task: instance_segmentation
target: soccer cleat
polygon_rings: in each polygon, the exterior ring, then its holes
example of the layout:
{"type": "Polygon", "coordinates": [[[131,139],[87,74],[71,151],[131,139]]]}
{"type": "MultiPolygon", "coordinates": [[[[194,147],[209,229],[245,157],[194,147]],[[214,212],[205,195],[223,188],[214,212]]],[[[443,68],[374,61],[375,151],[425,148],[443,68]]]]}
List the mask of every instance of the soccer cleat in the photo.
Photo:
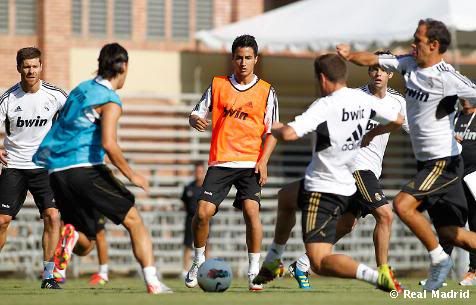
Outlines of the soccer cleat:
{"type": "Polygon", "coordinates": [[[288,268],[288,270],[291,276],[298,282],[299,288],[304,289],[311,289],[310,283],[309,280],[309,273],[308,271],[304,272],[297,268],[297,263],[295,260],[288,268]]]}
{"type": "Polygon", "coordinates": [[[261,284],[265,284],[273,280],[277,277],[282,277],[284,274],[284,266],[281,260],[280,259],[276,259],[270,262],[264,262],[257,276],[253,279],[252,283],[260,285],[261,284]]]}
{"type": "Polygon", "coordinates": [[[437,290],[442,287],[445,280],[453,265],[452,259],[449,255],[448,257],[439,263],[434,265],[432,263],[430,266],[428,279],[423,287],[424,290],[430,291],[437,290]]]}
{"type": "Polygon", "coordinates": [[[465,286],[471,286],[476,285],[476,269],[472,269],[470,268],[463,278],[459,283],[460,285],[465,286]]]}
{"type": "Polygon", "coordinates": [[[94,286],[99,285],[103,286],[103,285],[107,284],[108,280],[108,279],[103,278],[99,273],[94,273],[90,278],[89,284],[94,286]]]}
{"type": "Polygon", "coordinates": [[[402,293],[404,289],[401,285],[397,280],[391,268],[391,267],[386,264],[385,264],[378,267],[378,271],[377,288],[378,288],[384,291],[390,292],[391,291],[397,291],[398,293],[402,293]]]}
{"type": "Polygon", "coordinates": [[[173,293],[173,290],[161,282],[159,280],[158,284],[147,284],[147,292],[150,294],[160,294],[169,293],[173,293]]]}
{"type": "Polygon", "coordinates": [[[49,278],[51,279],[46,279],[42,280],[41,287],[41,289],[62,289],[59,284],[58,284],[54,278],[49,278]]]}
{"type": "Polygon", "coordinates": [[[249,291],[262,291],[263,289],[263,285],[261,284],[254,284],[253,281],[256,278],[257,274],[248,274],[248,277],[249,291]]]}
{"type": "Polygon", "coordinates": [[[61,284],[66,282],[65,270],[61,270],[59,269],[55,266],[53,274],[53,277],[57,283],[61,283],[61,284]]]}
{"type": "MultiPolygon", "coordinates": [[[[424,280],[420,280],[418,284],[421,286],[424,286],[427,280],[428,279],[422,279],[424,280]]],[[[445,282],[441,285],[444,287],[446,287],[448,285],[447,282],[445,282]]]]}
{"type": "Polygon", "coordinates": [[[193,260],[192,264],[185,278],[185,285],[189,288],[193,288],[197,286],[198,282],[197,280],[198,270],[200,266],[203,262],[202,263],[196,262],[198,261],[193,260]]]}
{"type": "Polygon", "coordinates": [[[70,224],[66,224],[62,229],[61,236],[56,247],[54,255],[55,266],[61,270],[65,270],[71,258],[73,251],[75,245],[80,235],[75,231],[74,226],[70,224]]]}

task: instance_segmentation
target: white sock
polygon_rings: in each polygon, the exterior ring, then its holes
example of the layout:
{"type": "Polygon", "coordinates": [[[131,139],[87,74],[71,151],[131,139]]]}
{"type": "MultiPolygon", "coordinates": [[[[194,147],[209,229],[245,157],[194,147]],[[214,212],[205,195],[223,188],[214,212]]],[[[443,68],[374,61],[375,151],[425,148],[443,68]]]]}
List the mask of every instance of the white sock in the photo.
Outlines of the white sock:
{"type": "Polygon", "coordinates": [[[303,272],[308,272],[310,268],[310,261],[307,255],[308,254],[302,254],[304,255],[300,256],[296,262],[296,264],[297,268],[303,272]]]}
{"type": "Polygon", "coordinates": [[[160,283],[157,276],[157,271],[155,266],[150,266],[143,268],[144,279],[146,283],[146,284],[157,285],[160,283]]]}
{"type": "Polygon", "coordinates": [[[248,275],[249,274],[258,274],[259,270],[260,253],[248,253],[249,263],[248,275]]]}
{"type": "Polygon", "coordinates": [[[275,244],[277,243],[273,242],[270,247],[268,251],[267,255],[265,259],[266,262],[270,262],[275,260],[277,259],[281,259],[283,252],[284,254],[285,245],[275,244]]]}
{"type": "Polygon", "coordinates": [[[104,265],[99,265],[99,271],[98,273],[103,279],[108,280],[108,264],[102,264],[104,265]]]}
{"type": "Polygon", "coordinates": [[[434,250],[429,251],[429,253],[431,260],[431,264],[434,265],[438,264],[439,263],[448,257],[448,254],[445,252],[444,251],[440,244],[439,246],[438,244],[437,248],[433,249],[434,250]]]}
{"type": "Polygon", "coordinates": [[[375,285],[377,284],[378,276],[378,271],[375,270],[363,264],[359,264],[357,269],[356,276],[357,279],[367,282],[371,284],[375,285]]]}
{"type": "Polygon", "coordinates": [[[43,272],[43,279],[50,279],[54,277],[53,274],[55,265],[54,262],[44,261],[43,262],[44,269],[43,272]]]}
{"type": "Polygon", "coordinates": [[[205,260],[205,246],[202,247],[198,248],[194,248],[194,261],[198,262],[200,266],[205,260]]]}

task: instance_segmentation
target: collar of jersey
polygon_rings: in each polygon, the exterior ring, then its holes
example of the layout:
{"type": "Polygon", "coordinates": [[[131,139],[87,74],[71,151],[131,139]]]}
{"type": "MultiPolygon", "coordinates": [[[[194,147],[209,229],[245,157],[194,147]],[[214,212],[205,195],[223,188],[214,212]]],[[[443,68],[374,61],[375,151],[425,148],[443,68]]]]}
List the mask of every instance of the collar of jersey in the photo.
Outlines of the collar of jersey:
{"type": "Polygon", "coordinates": [[[232,85],[234,87],[239,91],[245,91],[254,86],[258,81],[258,78],[255,74],[253,80],[249,83],[245,85],[240,84],[237,82],[234,74],[228,77],[228,78],[232,85]]]}
{"type": "Polygon", "coordinates": [[[98,83],[106,87],[111,90],[113,90],[113,89],[112,85],[110,81],[101,77],[102,76],[97,76],[94,80],[98,83]]]}

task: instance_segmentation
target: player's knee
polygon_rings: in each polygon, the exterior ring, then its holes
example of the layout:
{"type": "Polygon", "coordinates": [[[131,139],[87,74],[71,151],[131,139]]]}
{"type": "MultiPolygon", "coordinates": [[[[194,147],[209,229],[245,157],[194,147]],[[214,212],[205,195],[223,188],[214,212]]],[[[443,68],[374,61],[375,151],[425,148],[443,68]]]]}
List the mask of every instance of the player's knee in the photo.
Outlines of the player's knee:
{"type": "Polygon", "coordinates": [[[383,207],[381,208],[376,210],[376,219],[379,224],[390,226],[392,224],[393,220],[393,212],[391,208],[389,207],[383,207]]]}
{"type": "Polygon", "coordinates": [[[0,215],[0,230],[2,230],[2,231],[7,229],[12,219],[12,217],[8,215],[0,215]]]}
{"type": "Polygon", "coordinates": [[[209,209],[202,208],[198,208],[200,209],[197,209],[195,216],[194,216],[197,222],[201,224],[204,223],[209,222],[213,215],[209,209]]]}
{"type": "Polygon", "coordinates": [[[278,208],[281,210],[295,210],[297,206],[296,205],[296,198],[293,198],[291,190],[287,189],[288,188],[284,188],[278,191],[278,208]]]}
{"type": "Polygon", "coordinates": [[[54,208],[49,208],[44,211],[43,214],[44,221],[48,224],[54,226],[60,226],[60,215],[58,210],[54,208]]]}

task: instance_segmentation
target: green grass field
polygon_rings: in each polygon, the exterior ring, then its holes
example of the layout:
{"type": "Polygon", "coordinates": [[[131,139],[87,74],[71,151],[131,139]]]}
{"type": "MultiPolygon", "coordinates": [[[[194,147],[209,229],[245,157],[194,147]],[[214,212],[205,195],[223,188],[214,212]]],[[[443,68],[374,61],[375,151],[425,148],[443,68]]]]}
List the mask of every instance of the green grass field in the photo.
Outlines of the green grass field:
{"type": "MultiPolygon", "coordinates": [[[[201,305],[242,305],[267,305],[304,304],[360,304],[365,305],[382,304],[476,304],[476,287],[463,288],[463,291],[469,290],[470,299],[436,299],[427,294],[427,299],[410,299],[400,296],[396,299],[390,298],[389,294],[375,289],[364,283],[354,280],[345,280],[320,277],[322,278],[312,278],[313,289],[309,291],[302,291],[296,287],[294,280],[288,278],[275,281],[268,285],[264,291],[256,293],[248,292],[245,280],[234,280],[231,288],[224,293],[204,293],[199,288],[193,289],[186,288],[181,280],[173,279],[163,281],[173,289],[175,293],[164,295],[147,295],[142,281],[138,278],[118,278],[114,279],[104,287],[92,288],[87,284],[87,279],[69,280],[62,291],[40,290],[38,281],[32,281],[13,279],[0,279],[0,305],[35,304],[53,305],[60,304],[65,305],[84,304],[91,305],[95,304],[104,305],[110,304],[117,305],[125,304],[140,305],[154,304],[201,305]]],[[[402,281],[410,290],[420,292],[421,288],[416,283],[417,279],[403,279],[402,281]]],[[[452,281],[442,291],[454,290],[459,292],[462,288],[452,281]]]]}

